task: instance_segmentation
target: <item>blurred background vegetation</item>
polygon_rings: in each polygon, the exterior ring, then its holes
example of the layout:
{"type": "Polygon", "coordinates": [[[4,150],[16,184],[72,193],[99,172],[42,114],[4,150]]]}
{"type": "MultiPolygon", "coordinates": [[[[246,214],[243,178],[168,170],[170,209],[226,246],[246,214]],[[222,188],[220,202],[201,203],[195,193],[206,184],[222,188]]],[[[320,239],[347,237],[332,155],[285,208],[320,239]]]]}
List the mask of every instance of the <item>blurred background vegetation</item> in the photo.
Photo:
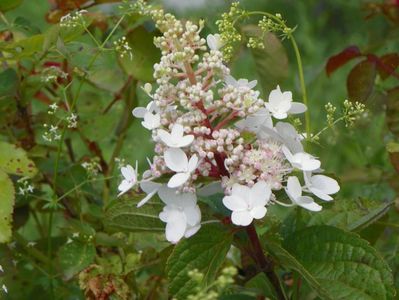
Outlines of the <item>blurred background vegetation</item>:
{"type": "MultiPolygon", "coordinates": [[[[367,104],[368,114],[353,128],[345,128],[343,123],[322,135],[318,145],[313,143],[311,152],[319,156],[325,169],[340,181],[342,188],[334,203],[324,205],[330,208],[315,217],[303,211],[301,221],[316,224],[329,224],[344,228],[369,212],[386,204],[390,211],[376,210],[383,216],[372,225],[357,231],[378,249],[390,265],[395,274],[395,284],[399,289],[399,223],[397,194],[399,190],[398,174],[395,170],[399,163],[398,154],[390,154],[387,150],[387,143],[399,141],[399,134],[387,126],[387,91],[398,85],[398,79],[393,76],[384,81],[377,77],[371,83],[372,92],[364,99],[355,99],[367,104]]],[[[246,0],[241,2],[246,9],[280,13],[291,27],[298,25],[294,34],[302,55],[310,109],[312,131],[315,133],[326,125],[325,105],[329,102],[341,109],[344,100],[348,98],[347,79],[351,70],[361,59],[356,57],[327,77],[326,66],[329,59],[351,45],[356,45],[362,53],[371,53],[377,56],[399,52],[399,9],[397,1],[313,0],[302,1],[288,0],[246,0]],[[385,13],[383,5],[390,4],[395,11],[392,15],[385,13]]],[[[94,65],[89,84],[84,85],[79,98],[79,113],[81,132],[73,132],[69,137],[80,162],[90,159],[99,148],[108,162],[113,156],[120,134],[125,134],[124,143],[116,155],[131,163],[137,159],[141,170],[146,170],[146,157],[152,157],[152,146],[148,132],[142,129],[140,122],[125,114],[125,104],[118,100],[110,109],[110,101],[116,97],[121,90],[125,93],[127,89],[122,88],[128,79],[129,71],[125,71],[114,53],[104,53],[94,65]],[[87,145],[94,140],[96,144],[87,145]],[[111,113],[103,113],[111,109],[111,113]]],[[[13,23],[19,28],[11,30],[15,39],[48,31],[52,24],[58,22],[59,17],[69,11],[64,7],[67,3],[82,3],[95,1],[51,0],[25,0],[11,10],[5,12],[3,21],[0,20],[0,38],[4,44],[10,31],[6,23],[13,23]]],[[[206,19],[204,35],[218,31],[215,22],[230,7],[230,2],[221,0],[165,0],[161,5],[181,18],[193,20],[206,19]]],[[[287,42],[283,41],[284,48],[273,58],[264,62],[266,76],[272,67],[283,69],[280,84],[283,90],[292,90],[295,100],[300,101],[301,95],[294,53],[287,42]]],[[[26,299],[27,295],[46,290],[45,276],[31,277],[37,274],[31,269],[25,268],[7,281],[10,299],[26,299]],[[17,277],[22,278],[21,286],[28,286],[27,290],[20,290],[12,283],[17,277]],[[38,281],[33,283],[26,280],[38,281]]],[[[259,70],[250,51],[242,46],[235,56],[232,66],[233,75],[238,78],[257,79],[261,82],[268,79],[259,77],[259,70]]],[[[22,213],[27,200],[19,196],[17,202],[23,225],[18,230],[21,239],[40,242],[41,236],[34,223],[35,215],[22,213]]],[[[87,177],[79,164],[71,167],[65,158],[61,163],[59,179],[65,192],[87,177]],[[73,167],[73,177],[66,171],[73,167]]],[[[57,229],[53,232],[55,248],[65,242],[65,235],[78,231],[74,224],[65,225],[64,212],[59,211],[55,220],[57,229]]],[[[117,3],[104,3],[92,7],[99,15],[94,32],[98,33],[107,21],[105,16],[112,16],[117,9],[117,3]]],[[[35,131],[43,131],[40,124],[46,121],[47,103],[33,100],[31,113],[35,116],[35,131]]],[[[51,170],[56,157],[52,154],[40,158],[42,149],[37,147],[29,154],[34,157],[40,170],[51,170]]],[[[76,50],[72,66],[83,69],[92,54],[87,48],[76,50]]],[[[37,97],[38,77],[34,73],[24,86],[27,97],[37,97]]],[[[94,200],[81,209],[95,219],[97,213],[102,214],[97,205],[101,200],[94,200]]],[[[2,136],[7,128],[7,109],[0,105],[0,123],[2,136]]],[[[82,194],[100,198],[96,183],[81,190],[82,194]]],[[[81,292],[76,284],[72,289],[64,290],[62,299],[72,299],[81,292]]],[[[134,106],[144,106],[148,100],[138,87],[134,106]]],[[[150,58],[138,50],[150,67],[159,57],[154,52],[150,58]]],[[[76,48],[91,41],[86,35],[77,39],[76,48]]],[[[117,179],[107,192],[110,198],[115,198],[117,179]]],[[[152,74],[144,70],[138,83],[142,84],[152,74]]],[[[136,31],[135,39],[150,40],[145,33],[139,35],[136,31]]],[[[1,265],[9,266],[8,260],[0,258],[1,265]]],[[[398,109],[390,117],[399,119],[398,109]]],[[[123,30],[128,33],[130,24],[124,24],[123,30]]],[[[19,62],[28,68],[32,62],[19,62]]],[[[7,250],[2,249],[4,257],[9,257],[7,250]]],[[[365,79],[363,84],[371,84],[365,79]]]]}

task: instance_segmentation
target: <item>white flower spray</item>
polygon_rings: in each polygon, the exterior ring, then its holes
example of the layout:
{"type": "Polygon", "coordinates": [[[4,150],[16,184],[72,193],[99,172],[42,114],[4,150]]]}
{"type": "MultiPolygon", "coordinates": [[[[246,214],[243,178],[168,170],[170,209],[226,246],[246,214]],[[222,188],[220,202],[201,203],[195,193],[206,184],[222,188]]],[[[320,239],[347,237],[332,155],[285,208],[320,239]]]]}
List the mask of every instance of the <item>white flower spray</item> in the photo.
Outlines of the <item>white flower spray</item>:
{"type": "Polygon", "coordinates": [[[200,229],[201,214],[197,201],[197,190],[204,187],[204,181],[219,185],[214,191],[223,190],[225,197],[219,200],[232,212],[231,220],[234,225],[246,226],[252,223],[253,219],[261,219],[267,214],[267,205],[276,204],[287,206],[297,205],[312,211],[318,211],[323,208],[310,196],[301,193],[313,194],[322,200],[331,201],[331,194],[338,192],[339,186],[335,180],[324,175],[312,174],[321,172],[319,159],[305,152],[301,142],[303,138],[291,124],[282,121],[292,114],[299,114],[306,111],[306,105],[293,101],[291,92],[281,90],[278,85],[270,94],[267,101],[260,98],[260,92],[255,89],[257,82],[233,78],[223,60],[223,55],[220,49],[223,45],[219,35],[209,35],[206,39],[200,36],[203,24],[196,25],[189,21],[183,23],[170,14],[164,14],[163,10],[152,9],[139,1],[136,7],[143,13],[152,16],[163,35],[155,38],[154,43],[161,51],[161,61],[153,66],[157,87],[154,92],[150,83],[142,87],[151,100],[147,106],[134,109],[132,116],[143,119],[142,126],[151,131],[156,155],[150,163],[150,169],[144,172],[141,181],[136,170],[129,166],[121,169],[124,179],[119,187],[120,195],[139,185],[147,195],[137,206],[141,206],[157,193],[166,206],[160,214],[160,219],[166,223],[166,239],[175,244],[182,238],[192,236],[200,229]],[[278,202],[273,192],[284,189],[292,203],[278,202]],[[303,187],[297,176],[304,172],[303,187]],[[166,185],[159,180],[161,176],[168,178],[166,185]],[[296,176],[290,176],[294,170],[296,176]]]}

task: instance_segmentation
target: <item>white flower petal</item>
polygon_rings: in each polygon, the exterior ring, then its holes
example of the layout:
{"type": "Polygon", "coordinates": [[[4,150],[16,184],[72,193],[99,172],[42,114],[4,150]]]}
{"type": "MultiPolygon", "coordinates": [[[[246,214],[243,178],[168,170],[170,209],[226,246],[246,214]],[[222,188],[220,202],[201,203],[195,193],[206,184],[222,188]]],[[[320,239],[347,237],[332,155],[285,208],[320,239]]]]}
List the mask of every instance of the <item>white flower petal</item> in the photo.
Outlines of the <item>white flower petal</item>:
{"type": "Polygon", "coordinates": [[[175,188],[179,187],[185,183],[187,182],[190,177],[190,173],[186,172],[184,173],[177,173],[170,178],[167,185],[168,185],[169,188],[175,188]]]}
{"type": "Polygon", "coordinates": [[[265,216],[267,211],[266,207],[262,206],[256,206],[258,207],[254,207],[250,212],[251,216],[255,219],[260,219],[264,217],[265,216]]]}
{"type": "Polygon", "coordinates": [[[148,112],[146,108],[142,107],[137,107],[133,109],[132,113],[134,117],[139,118],[144,118],[144,115],[148,112]]]}
{"type": "Polygon", "coordinates": [[[178,142],[179,147],[185,147],[190,145],[194,140],[194,135],[185,135],[187,136],[180,137],[179,144],[178,142]]]}
{"type": "Polygon", "coordinates": [[[144,116],[144,120],[141,124],[147,129],[152,130],[159,127],[161,125],[160,122],[160,115],[158,114],[153,114],[149,112],[147,112],[144,116]]]}
{"type": "Polygon", "coordinates": [[[198,157],[195,153],[190,159],[188,163],[187,171],[190,173],[191,173],[197,168],[198,164],[198,157]]]}
{"type": "Polygon", "coordinates": [[[302,103],[296,102],[292,102],[291,105],[291,107],[288,112],[291,114],[299,114],[304,113],[307,109],[306,105],[305,105],[302,103]]]}
{"type": "Polygon", "coordinates": [[[148,202],[157,192],[157,190],[155,190],[151,192],[146,195],[142,200],[137,203],[137,206],[138,208],[142,206],[148,202]]]}
{"type": "Polygon", "coordinates": [[[232,223],[236,225],[243,226],[248,226],[253,221],[253,217],[251,216],[250,212],[246,211],[233,211],[231,217],[232,223]]]}
{"type": "Polygon", "coordinates": [[[150,181],[141,181],[140,186],[141,189],[147,194],[152,193],[157,191],[161,188],[162,184],[156,182],[150,181]]]}
{"type": "Polygon", "coordinates": [[[184,208],[184,212],[186,216],[187,224],[191,226],[194,226],[198,224],[201,220],[201,212],[198,205],[194,205],[196,206],[191,206],[184,208]]]}
{"type": "Polygon", "coordinates": [[[136,180],[136,173],[134,169],[131,165],[126,165],[126,166],[121,168],[121,172],[124,178],[130,180],[136,180]]]}
{"type": "Polygon", "coordinates": [[[173,140],[179,140],[182,136],[183,138],[184,132],[184,128],[181,124],[175,123],[172,128],[171,132],[171,136],[173,140]]]}
{"type": "Polygon", "coordinates": [[[340,189],[338,182],[334,179],[324,175],[315,175],[311,177],[310,181],[312,186],[322,191],[327,194],[333,194],[337,193],[340,189]]]}
{"type": "Polygon", "coordinates": [[[167,186],[163,186],[158,190],[158,194],[160,198],[164,203],[168,205],[172,205],[176,203],[177,196],[176,192],[178,191],[176,189],[168,188],[167,186]]]}
{"type": "Polygon", "coordinates": [[[132,188],[135,185],[130,181],[125,179],[119,184],[118,189],[121,192],[118,195],[118,197],[122,195],[132,188]]]}
{"type": "Polygon", "coordinates": [[[169,242],[173,243],[177,243],[184,235],[187,227],[187,225],[184,214],[178,211],[171,211],[168,217],[168,221],[165,230],[166,238],[169,242]]]}
{"type": "Polygon", "coordinates": [[[164,156],[165,163],[167,167],[173,171],[178,172],[186,172],[188,167],[188,159],[184,151],[178,148],[170,148],[165,151],[164,156]]]}
{"type": "Polygon", "coordinates": [[[225,207],[232,211],[242,211],[247,209],[247,205],[246,200],[245,202],[243,198],[237,196],[237,195],[234,194],[230,196],[225,196],[223,199],[223,203],[225,207]]]}
{"type": "Polygon", "coordinates": [[[170,133],[162,129],[159,129],[157,133],[159,138],[163,141],[162,142],[169,146],[172,145],[173,145],[173,141],[172,137],[170,133]]]}
{"type": "Polygon", "coordinates": [[[302,193],[302,188],[298,179],[296,176],[289,176],[287,182],[287,193],[290,197],[290,198],[294,199],[295,202],[297,198],[301,197],[302,193]]]}
{"type": "Polygon", "coordinates": [[[311,187],[309,188],[310,192],[311,192],[317,197],[323,200],[328,201],[332,201],[333,199],[332,197],[327,194],[323,191],[313,187],[311,187]]]}
{"type": "Polygon", "coordinates": [[[247,196],[251,203],[253,207],[261,206],[265,206],[268,201],[270,198],[271,194],[271,190],[267,183],[263,181],[258,181],[251,189],[250,194],[247,196]]]}
{"type": "Polygon", "coordinates": [[[322,210],[322,206],[321,206],[315,202],[314,201],[311,197],[307,196],[302,196],[296,199],[296,204],[308,210],[313,211],[320,211],[322,210]]]}
{"type": "Polygon", "coordinates": [[[247,198],[250,193],[251,192],[249,187],[242,185],[236,183],[236,184],[233,185],[232,190],[232,195],[234,195],[243,199],[247,199],[247,198]]]}

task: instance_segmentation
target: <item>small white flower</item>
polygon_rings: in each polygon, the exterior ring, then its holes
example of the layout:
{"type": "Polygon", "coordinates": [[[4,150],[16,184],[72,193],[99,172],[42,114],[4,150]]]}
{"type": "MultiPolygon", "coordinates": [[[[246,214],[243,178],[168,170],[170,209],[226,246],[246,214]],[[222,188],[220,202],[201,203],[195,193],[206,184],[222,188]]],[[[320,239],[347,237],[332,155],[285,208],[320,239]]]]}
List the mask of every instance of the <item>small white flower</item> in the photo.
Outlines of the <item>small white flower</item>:
{"type": "Polygon", "coordinates": [[[66,242],[66,244],[69,244],[73,242],[73,241],[69,236],[66,242]]]}
{"type": "Polygon", "coordinates": [[[299,114],[305,112],[307,108],[303,103],[293,102],[292,97],[292,93],[289,91],[282,92],[278,84],[278,87],[270,92],[268,101],[265,105],[276,119],[286,119],[289,113],[294,114],[299,114]]]}
{"type": "Polygon", "coordinates": [[[158,135],[163,142],[168,146],[172,148],[180,148],[188,146],[192,143],[194,139],[194,135],[184,135],[184,127],[178,123],[174,124],[170,133],[162,129],[158,130],[158,135]]]}
{"type": "Polygon", "coordinates": [[[223,42],[221,40],[221,36],[218,34],[213,34],[215,35],[209,34],[206,39],[208,46],[211,50],[218,50],[223,46],[223,42]]]}
{"type": "Polygon", "coordinates": [[[138,171],[137,160],[136,163],[136,169],[135,169],[130,165],[121,168],[121,172],[124,178],[120,185],[119,184],[118,189],[120,192],[118,195],[118,197],[125,193],[132,188],[137,184],[138,175],[138,171]]]}
{"type": "Polygon", "coordinates": [[[27,247],[34,247],[37,243],[33,241],[31,241],[27,243],[27,247]]]}
{"type": "Polygon", "coordinates": [[[338,182],[334,179],[324,175],[318,174],[314,175],[310,172],[304,172],[305,184],[309,192],[313,193],[314,195],[323,200],[329,201],[334,199],[329,195],[337,193],[340,189],[338,182]]]}
{"type": "Polygon", "coordinates": [[[198,159],[197,155],[193,155],[189,161],[184,151],[179,148],[170,148],[165,151],[164,157],[165,163],[168,168],[177,173],[171,177],[167,185],[170,188],[176,188],[184,184],[190,177],[197,167],[198,163],[198,159]]]}
{"type": "Polygon", "coordinates": [[[0,272],[4,272],[2,265],[0,265],[0,272]]]}
{"type": "Polygon", "coordinates": [[[286,157],[293,167],[303,171],[313,171],[319,169],[321,164],[319,160],[316,159],[316,158],[309,154],[304,152],[300,152],[293,154],[290,151],[286,146],[282,146],[282,150],[286,157]]]}
{"type": "Polygon", "coordinates": [[[264,181],[260,181],[250,188],[246,186],[238,184],[234,184],[232,188],[232,192],[230,196],[225,196],[223,199],[223,203],[228,209],[232,211],[231,219],[233,223],[237,225],[246,226],[250,224],[254,219],[260,219],[264,217],[267,210],[265,206],[270,199],[271,194],[271,190],[269,186],[264,181]]]}
{"type": "Polygon", "coordinates": [[[315,203],[313,199],[309,196],[302,196],[302,188],[299,181],[297,177],[293,176],[289,176],[291,177],[288,177],[287,186],[285,189],[287,194],[293,203],[306,209],[312,211],[319,211],[323,208],[319,204],[315,203]]]}
{"type": "Polygon", "coordinates": [[[246,87],[250,89],[254,88],[257,84],[257,80],[249,81],[246,79],[239,79],[237,80],[233,77],[229,75],[225,77],[225,82],[229,85],[231,85],[237,88],[244,87],[246,87]]]}
{"type": "Polygon", "coordinates": [[[161,125],[160,120],[160,115],[159,113],[160,111],[154,101],[152,101],[148,103],[147,107],[136,107],[132,112],[133,116],[137,118],[142,118],[144,119],[141,124],[147,129],[152,130],[157,128],[161,125]]]}
{"type": "Polygon", "coordinates": [[[6,293],[8,293],[8,290],[6,286],[5,285],[4,283],[2,286],[2,290],[6,293]]]}
{"type": "Polygon", "coordinates": [[[161,199],[166,205],[163,210],[159,215],[159,217],[163,222],[167,223],[165,231],[167,240],[172,243],[177,243],[181,238],[185,237],[187,238],[193,235],[200,229],[201,213],[197,203],[196,195],[191,193],[176,193],[176,189],[164,188],[159,190],[159,195],[161,199]]]}
{"type": "Polygon", "coordinates": [[[73,238],[78,238],[80,234],[79,232],[74,232],[72,235],[73,238]]]}

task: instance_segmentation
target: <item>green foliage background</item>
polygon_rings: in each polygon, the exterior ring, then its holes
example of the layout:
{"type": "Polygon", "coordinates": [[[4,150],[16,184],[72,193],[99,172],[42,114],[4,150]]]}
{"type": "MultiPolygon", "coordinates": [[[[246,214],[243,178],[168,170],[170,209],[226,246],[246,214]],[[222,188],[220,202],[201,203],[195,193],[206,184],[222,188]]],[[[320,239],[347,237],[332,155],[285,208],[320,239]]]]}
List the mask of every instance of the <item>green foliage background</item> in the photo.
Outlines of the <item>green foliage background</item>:
{"type": "MultiPolygon", "coordinates": [[[[178,273],[186,271],[173,262],[187,261],[186,266],[206,272],[205,281],[211,282],[223,264],[233,264],[236,258],[229,257],[228,263],[223,260],[233,237],[221,230],[214,237],[216,245],[206,238],[206,231],[180,244],[174,249],[164,242],[161,221],[141,217],[133,204],[141,195],[136,195],[123,200],[116,200],[119,173],[113,161],[114,156],[125,158],[131,165],[137,158],[140,171],[147,168],[146,157],[153,156],[150,135],[130,113],[135,106],[145,106],[148,99],[138,86],[151,80],[152,66],[160,57],[152,42],[153,28],[142,20],[131,17],[116,35],[126,34],[134,53],[134,60],[120,59],[112,51],[101,53],[84,81],[78,101],[80,134],[74,131],[66,133],[76,154],[75,163],[71,163],[65,151],[59,162],[58,190],[54,191],[44,175],[37,184],[42,187],[30,197],[18,195],[17,173],[6,167],[7,155],[17,155],[8,148],[10,143],[24,147],[30,137],[24,128],[24,117],[12,101],[11,95],[18,93],[24,103],[30,102],[37,144],[22,154],[23,164],[31,158],[40,173],[51,176],[57,159],[53,148],[42,141],[43,123],[48,122],[47,105],[33,99],[37,91],[44,87],[39,74],[15,73],[15,61],[3,66],[0,75],[0,156],[0,243],[8,239],[3,219],[14,206],[12,238],[0,247],[0,263],[5,271],[0,275],[9,292],[0,294],[3,299],[32,299],[40,295],[41,299],[81,299],[92,277],[103,284],[111,282],[119,292],[112,295],[113,299],[167,299],[167,290],[179,299],[186,299],[195,283],[184,277],[176,279],[178,273]],[[81,164],[100,152],[110,168],[109,186],[104,187],[103,181],[89,178],[81,164]],[[191,248],[202,249],[202,256],[183,256],[191,248]],[[70,192],[57,207],[52,207],[55,197],[70,192]],[[201,238],[215,246],[214,257],[205,251],[208,247],[201,238]],[[8,125],[17,119],[18,123],[10,137],[8,125]],[[52,223],[50,248],[46,229],[52,223]],[[130,99],[127,103],[116,98],[120,95],[130,99]],[[54,210],[53,221],[49,216],[49,208],[54,210]],[[195,248],[197,242],[205,249],[195,248]]],[[[394,287],[399,288],[399,207],[397,195],[399,179],[386,149],[388,142],[398,142],[399,134],[388,130],[386,116],[386,103],[380,97],[384,90],[398,84],[396,78],[376,83],[375,92],[367,100],[368,115],[353,128],[347,129],[341,124],[321,137],[320,145],[312,144],[312,152],[319,156],[324,168],[340,181],[341,190],[333,203],[324,204],[322,213],[314,214],[305,211],[270,208],[270,219],[260,225],[265,249],[279,259],[280,275],[292,272],[294,280],[303,275],[304,284],[301,296],[287,284],[286,288],[294,299],[359,299],[360,290],[365,293],[362,299],[395,299],[394,287]],[[330,248],[323,239],[324,235],[331,238],[331,242],[351,248],[351,268],[346,267],[338,254],[331,254],[331,261],[322,266],[311,263],[323,258],[330,248]],[[389,267],[392,271],[394,283],[390,282],[389,267]],[[370,287],[369,291],[362,291],[363,285],[370,287]],[[363,252],[372,253],[364,259],[363,252]],[[347,285],[354,289],[348,293],[347,285]]],[[[365,1],[323,0],[295,1],[258,1],[248,0],[240,2],[246,9],[281,13],[291,27],[298,24],[295,34],[302,56],[310,108],[312,130],[316,132],[326,125],[325,104],[330,102],[339,108],[348,96],[346,86],[347,76],[356,63],[350,62],[328,77],[324,69],[329,58],[351,45],[356,45],[365,53],[380,55],[399,51],[398,26],[389,22],[381,14],[365,21],[365,1]]],[[[6,19],[14,24],[14,37],[24,41],[11,44],[1,40],[0,51],[21,48],[16,54],[22,65],[30,69],[40,51],[55,44],[74,68],[76,76],[85,71],[95,47],[89,37],[78,30],[63,33],[63,45],[57,39],[57,29],[46,21],[46,15],[51,9],[49,2],[40,0],[6,1],[0,7],[6,19]]],[[[268,82],[269,77],[280,76],[279,84],[300,100],[300,90],[294,54],[286,40],[280,45],[278,41],[274,52],[254,54],[243,47],[237,51],[231,67],[234,76],[268,82]],[[278,74],[269,71],[278,70],[278,74]]],[[[206,24],[203,34],[217,32],[215,22],[230,4],[222,1],[212,9],[201,8],[187,11],[173,10],[180,18],[197,20],[204,17],[206,24]]],[[[262,294],[274,298],[265,279],[255,277],[241,286],[248,288],[248,293],[233,289],[227,299],[246,299],[241,297],[262,294]]],[[[106,3],[95,7],[107,17],[111,28],[116,22],[117,3],[106,3]]],[[[140,213],[156,214],[161,208],[153,204],[140,209],[140,213]]],[[[67,97],[78,94],[79,85],[73,85],[67,97]]],[[[93,32],[102,39],[107,35],[96,28],[93,32]]],[[[10,29],[2,21],[0,33],[10,29]]],[[[273,86],[263,84],[265,95],[273,86]]]]}

